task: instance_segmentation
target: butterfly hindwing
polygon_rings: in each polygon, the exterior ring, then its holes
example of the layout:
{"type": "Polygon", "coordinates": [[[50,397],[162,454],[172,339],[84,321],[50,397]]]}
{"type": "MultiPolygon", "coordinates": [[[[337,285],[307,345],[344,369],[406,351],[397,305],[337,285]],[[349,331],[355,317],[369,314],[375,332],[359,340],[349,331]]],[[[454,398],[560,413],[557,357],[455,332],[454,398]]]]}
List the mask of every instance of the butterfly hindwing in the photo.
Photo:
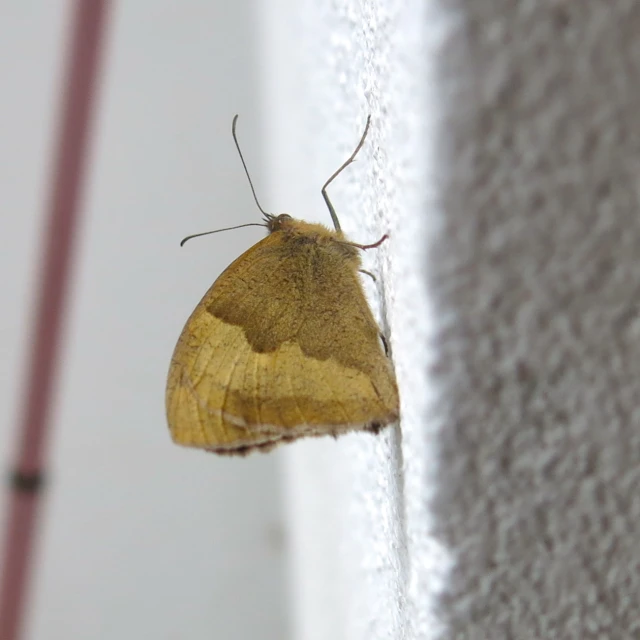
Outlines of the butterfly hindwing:
{"type": "Polygon", "coordinates": [[[345,242],[309,240],[310,234],[295,236],[276,231],[263,239],[232,263],[212,286],[188,320],[173,355],[167,389],[167,411],[172,435],[178,443],[232,453],[309,435],[337,434],[359,429],[373,430],[396,419],[398,410],[397,388],[391,365],[380,344],[378,329],[364,295],[358,273],[359,257],[345,242]]]}

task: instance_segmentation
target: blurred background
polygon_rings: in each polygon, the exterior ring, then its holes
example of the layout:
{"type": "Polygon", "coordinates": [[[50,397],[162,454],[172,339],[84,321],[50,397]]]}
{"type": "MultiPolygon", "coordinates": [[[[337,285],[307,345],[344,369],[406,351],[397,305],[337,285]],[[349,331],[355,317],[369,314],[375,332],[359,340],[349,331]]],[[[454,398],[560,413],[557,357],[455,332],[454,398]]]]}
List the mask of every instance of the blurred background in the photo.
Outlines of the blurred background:
{"type": "MultiPolygon", "coordinates": [[[[288,638],[286,535],[281,496],[281,452],[239,460],[220,458],[171,445],[164,414],[164,388],[170,355],[187,316],[218,274],[232,259],[262,236],[260,228],[244,229],[178,246],[184,235],[259,219],[230,134],[232,115],[240,113],[239,137],[259,193],[263,179],[262,96],[258,76],[258,12],[252,0],[237,2],[190,0],[111,3],[107,13],[88,163],[81,192],[80,215],[58,368],[43,497],[23,637],[35,640],[71,638],[262,638],[288,638]]],[[[13,469],[29,349],[67,59],[75,3],[67,0],[45,2],[0,2],[0,142],[0,298],[3,302],[0,318],[0,468],[3,474],[13,469]]],[[[8,492],[0,491],[0,531],[5,534],[8,492]]]]}

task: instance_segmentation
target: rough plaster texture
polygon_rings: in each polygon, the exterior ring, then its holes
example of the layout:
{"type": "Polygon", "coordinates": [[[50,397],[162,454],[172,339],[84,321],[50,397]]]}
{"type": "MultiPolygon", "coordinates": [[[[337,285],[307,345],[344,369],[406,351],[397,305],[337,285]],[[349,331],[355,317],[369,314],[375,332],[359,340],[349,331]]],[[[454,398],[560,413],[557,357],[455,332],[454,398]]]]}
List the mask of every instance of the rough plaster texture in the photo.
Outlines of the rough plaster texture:
{"type": "Polygon", "coordinates": [[[441,538],[458,560],[440,608],[449,627],[447,637],[466,640],[492,638],[626,639],[640,637],[640,541],[637,534],[640,515],[640,319],[637,312],[640,287],[640,223],[638,177],[640,166],[640,40],[640,4],[624,0],[588,3],[479,0],[447,3],[463,17],[441,57],[440,77],[444,116],[438,143],[444,151],[438,178],[446,224],[429,251],[430,290],[438,313],[438,362],[432,374],[438,388],[442,459],[434,511],[441,538]]]}
{"type": "Polygon", "coordinates": [[[269,207],[330,224],[320,196],[320,185],[352,151],[368,113],[372,115],[371,133],[357,162],[331,186],[331,195],[345,230],[355,241],[371,241],[388,231],[391,237],[379,251],[364,254],[365,266],[378,275],[377,286],[365,279],[372,303],[390,337],[402,393],[403,428],[390,428],[378,438],[357,434],[333,441],[300,442],[287,450],[295,638],[300,640],[343,639],[435,638],[440,627],[434,608],[451,559],[432,533],[433,523],[427,507],[435,486],[438,421],[425,420],[431,400],[426,366],[434,351],[428,346],[432,325],[425,256],[426,240],[438,220],[432,176],[437,104],[433,57],[449,27],[446,19],[421,2],[350,2],[333,4],[308,1],[265,14],[266,50],[273,56],[264,62],[274,72],[266,86],[268,127],[269,207]]]}
{"type": "Polygon", "coordinates": [[[307,3],[290,6],[296,18],[270,24],[272,83],[271,187],[279,202],[294,182],[295,215],[322,219],[317,188],[352,146],[367,111],[373,114],[372,134],[358,164],[332,191],[346,231],[363,242],[391,230],[392,238],[369,263],[381,280],[370,291],[390,336],[402,394],[402,430],[389,430],[377,440],[362,436],[296,445],[289,450],[289,480],[297,638],[447,638],[459,640],[621,639],[640,637],[638,518],[640,514],[639,349],[640,231],[638,172],[640,168],[640,5],[630,0],[599,2],[476,0],[307,3]]]}

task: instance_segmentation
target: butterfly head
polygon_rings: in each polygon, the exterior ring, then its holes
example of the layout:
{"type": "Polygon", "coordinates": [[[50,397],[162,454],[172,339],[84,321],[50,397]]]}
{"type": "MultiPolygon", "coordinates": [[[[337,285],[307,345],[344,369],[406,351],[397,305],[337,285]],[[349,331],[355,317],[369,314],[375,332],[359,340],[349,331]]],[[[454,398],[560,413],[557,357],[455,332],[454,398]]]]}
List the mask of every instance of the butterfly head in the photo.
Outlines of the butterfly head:
{"type": "Polygon", "coordinates": [[[270,234],[276,231],[282,231],[287,229],[292,226],[293,218],[288,214],[283,214],[275,215],[267,213],[264,216],[265,223],[270,234]]]}

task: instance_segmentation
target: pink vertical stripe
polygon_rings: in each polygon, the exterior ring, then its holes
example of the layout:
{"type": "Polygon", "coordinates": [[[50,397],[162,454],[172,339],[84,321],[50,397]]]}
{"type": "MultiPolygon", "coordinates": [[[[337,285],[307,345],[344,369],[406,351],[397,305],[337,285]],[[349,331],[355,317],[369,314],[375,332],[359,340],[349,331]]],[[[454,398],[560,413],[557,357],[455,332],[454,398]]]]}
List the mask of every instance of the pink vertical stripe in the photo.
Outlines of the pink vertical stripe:
{"type": "Polygon", "coordinates": [[[38,512],[40,479],[46,459],[47,432],[50,425],[53,383],[57,374],[61,337],[75,235],[80,212],[78,204],[85,169],[93,100],[96,89],[101,43],[104,36],[108,0],[76,0],[73,17],[74,21],[65,81],[62,110],[49,201],[33,335],[19,430],[19,444],[12,482],[0,588],[0,640],[16,640],[20,637],[38,512]]]}

